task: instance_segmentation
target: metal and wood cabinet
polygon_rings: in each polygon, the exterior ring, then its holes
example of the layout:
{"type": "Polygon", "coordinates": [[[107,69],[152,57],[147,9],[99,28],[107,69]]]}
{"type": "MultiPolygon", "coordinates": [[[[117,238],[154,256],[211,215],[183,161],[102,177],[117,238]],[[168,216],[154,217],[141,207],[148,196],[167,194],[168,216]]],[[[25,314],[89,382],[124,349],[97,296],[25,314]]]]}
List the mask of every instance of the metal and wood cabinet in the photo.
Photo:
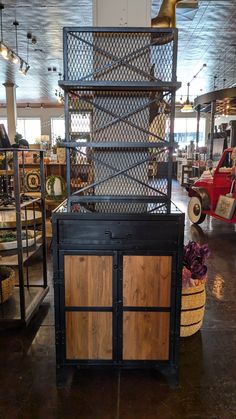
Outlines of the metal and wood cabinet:
{"type": "Polygon", "coordinates": [[[175,210],[171,202],[172,154],[174,139],[175,92],[180,86],[176,79],[177,31],[172,29],[124,28],[64,28],[64,79],[59,82],[65,96],[67,191],[67,201],[53,213],[53,234],[57,365],[113,365],[121,367],[134,366],[157,366],[176,378],[178,366],[178,349],[181,283],[180,278],[184,215],[175,210]],[[74,161],[78,162],[87,159],[91,168],[88,184],[75,191],[72,186],[75,175],[72,171],[74,161]],[[90,116],[90,127],[85,136],[82,120],[85,112],[90,116]],[[155,161],[155,175],[150,180],[149,167],[155,161]]]}
{"type": "Polygon", "coordinates": [[[157,366],[173,378],[177,376],[178,359],[179,309],[181,294],[181,251],[183,238],[182,234],[184,214],[152,215],[154,216],[129,215],[111,216],[70,214],[63,212],[53,214],[54,259],[57,365],[94,365],[141,366],[157,366]]]}

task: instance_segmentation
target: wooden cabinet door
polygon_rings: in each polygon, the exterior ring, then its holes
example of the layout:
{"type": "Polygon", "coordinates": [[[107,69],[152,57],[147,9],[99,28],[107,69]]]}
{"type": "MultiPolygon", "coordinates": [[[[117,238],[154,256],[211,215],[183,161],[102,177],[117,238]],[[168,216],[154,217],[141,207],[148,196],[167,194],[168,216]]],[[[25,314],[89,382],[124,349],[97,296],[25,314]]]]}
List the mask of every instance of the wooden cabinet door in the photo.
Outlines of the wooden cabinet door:
{"type": "Polygon", "coordinates": [[[123,255],[123,360],[165,360],[169,359],[170,310],[172,257],[170,256],[123,255]]]}
{"type": "Polygon", "coordinates": [[[91,360],[112,360],[113,347],[112,343],[113,337],[112,329],[113,321],[113,292],[112,277],[113,267],[112,256],[108,255],[64,255],[65,305],[66,349],[66,359],[91,360]]]}

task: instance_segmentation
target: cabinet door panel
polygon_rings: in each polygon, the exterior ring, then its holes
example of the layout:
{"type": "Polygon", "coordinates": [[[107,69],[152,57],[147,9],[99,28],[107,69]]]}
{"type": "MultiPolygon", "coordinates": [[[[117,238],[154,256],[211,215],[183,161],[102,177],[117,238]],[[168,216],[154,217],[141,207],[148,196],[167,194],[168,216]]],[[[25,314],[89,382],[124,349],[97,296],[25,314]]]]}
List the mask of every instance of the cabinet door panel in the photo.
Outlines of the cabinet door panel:
{"type": "Polygon", "coordinates": [[[104,312],[66,312],[66,359],[79,359],[100,360],[98,359],[108,360],[112,360],[112,313],[104,312]]]}
{"type": "Polygon", "coordinates": [[[169,325],[170,317],[169,313],[153,312],[132,312],[123,312],[123,360],[167,360],[169,357],[169,325]]]}
{"type": "Polygon", "coordinates": [[[153,307],[157,306],[170,307],[171,273],[172,256],[150,256],[138,255],[134,256],[127,255],[123,257],[123,302],[124,306],[128,306],[153,307]]]}
{"type": "Polygon", "coordinates": [[[67,255],[64,257],[65,271],[65,306],[77,306],[81,307],[90,306],[101,307],[103,306],[108,307],[112,306],[112,256],[80,255],[67,255]]]}

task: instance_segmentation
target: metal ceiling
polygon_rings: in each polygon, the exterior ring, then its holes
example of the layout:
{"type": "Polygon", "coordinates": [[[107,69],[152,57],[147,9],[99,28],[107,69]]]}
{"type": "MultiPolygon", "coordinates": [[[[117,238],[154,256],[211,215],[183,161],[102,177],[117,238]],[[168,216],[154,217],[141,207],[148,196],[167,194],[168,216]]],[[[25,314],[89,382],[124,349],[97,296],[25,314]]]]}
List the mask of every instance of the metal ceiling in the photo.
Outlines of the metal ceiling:
{"type": "MultiPolygon", "coordinates": [[[[2,84],[7,81],[17,83],[17,103],[49,103],[56,102],[55,91],[58,87],[58,73],[63,72],[62,49],[62,26],[92,26],[92,0],[65,0],[61,3],[56,0],[42,1],[34,0],[29,1],[21,0],[4,0],[5,8],[3,12],[3,26],[4,42],[11,48],[15,50],[15,35],[13,22],[16,18],[19,22],[18,37],[19,55],[26,60],[27,30],[37,37],[37,45],[30,44],[29,62],[31,67],[26,77],[19,73],[16,66],[0,57],[0,104],[5,102],[5,90],[2,84]],[[57,71],[48,71],[48,67],[56,67],[57,71]]],[[[179,98],[182,94],[184,100],[187,93],[187,82],[190,82],[190,97],[191,101],[196,96],[211,90],[229,87],[236,83],[236,0],[198,0],[198,8],[186,8],[182,6],[177,9],[177,25],[179,29],[178,80],[182,82],[182,87],[178,93],[179,98]],[[208,65],[194,78],[204,63],[208,65]]],[[[157,14],[162,0],[153,0],[152,16],[157,14]]],[[[194,0],[183,0],[189,3],[194,0]]]]}

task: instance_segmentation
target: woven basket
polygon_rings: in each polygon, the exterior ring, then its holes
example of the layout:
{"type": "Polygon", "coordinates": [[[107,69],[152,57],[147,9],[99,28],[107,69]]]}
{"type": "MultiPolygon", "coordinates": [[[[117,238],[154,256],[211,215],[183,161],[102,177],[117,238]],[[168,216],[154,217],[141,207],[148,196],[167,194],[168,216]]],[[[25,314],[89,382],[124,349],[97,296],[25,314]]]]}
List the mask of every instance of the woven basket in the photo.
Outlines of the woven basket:
{"type": "Polygon", "coordinates": [[[183,337],[190,336],[197,332],[202,326],[205,308],[206,296],[205,288],[205,284],[201,284],[194,287],[184,288],[182,289],[181,308],[181,319],[180,336],[183,337]]]}
{"type": "Polygon", "coordinates": [[[15,283],[15,272],[13,269],[9,268],[9,277],[1,281],[0,286],[0,304],[4,303],[6,301],[12,296],[15,283]]]}

